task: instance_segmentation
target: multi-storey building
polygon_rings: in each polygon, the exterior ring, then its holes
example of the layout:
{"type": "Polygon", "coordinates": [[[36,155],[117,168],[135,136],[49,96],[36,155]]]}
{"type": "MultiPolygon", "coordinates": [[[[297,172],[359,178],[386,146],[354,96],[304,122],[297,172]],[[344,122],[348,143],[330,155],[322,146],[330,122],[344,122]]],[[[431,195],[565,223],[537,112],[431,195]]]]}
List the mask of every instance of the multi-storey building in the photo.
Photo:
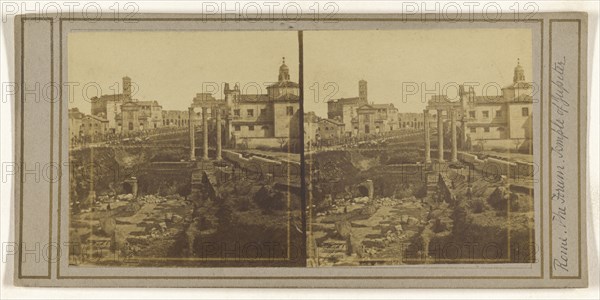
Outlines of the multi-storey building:
{"type": "MultiPolygon", "coordinates": [[[[433,111],[439,110],[445,123],[449,120],[447,111],[452,111],[456,113],[457,124],[460,124],[459,133],[459,144],[471,145],[486,149],[500,148],[509,149],[520,149],[524,151],[532,151],[531,142],[533,137],[532,114],[532,83],[526,82],[523,67],[518,63],[514,70],[513,82],[502,88],[500,95],[487,95],[477,96],[472,86],[467,91],[461,86],[459,91],[460,101],[450,101],[443,95],[432,97],[429,101],[427,109],[433,111]]],[[[435,115],[429,120],[434,123],[437,116],[435,115]]]]}
{"type": "Polygon", "coordinates": [[[183,128],[188,126],[189,118],[189,111],[169,110],[164,110],[160,113],[162,113],[162,117],[163,127],[179,127],[183,128]]]}
{"type": "Polygon", "coordinates": [[[423,129],[424,124],[423,123],[423,114],[421,113],[398,113],[398,127],[401,129],[423,129]]]}
{"type": "Polygon", "coordinates": [[[327,102],[328,108],[328,119],[337,119],[341,121],[344,125],[345,135],[350,136],[353,134],[353,130],[352,121],[357,115],[357,111],[359,107],[368,104],[367,87],[367,81],[363,80],[359,80],[359,97],[334,99],[327,102]]]}
{"type": "Polygon", "coordinates": [[[68,113],[69,123],[69,136],[71,140],[81,137],[83,134],[83,128],[82,128],[84,113],[80,112],[78,108],[71,108],[73,109],[69,109],[68,113]]]}
{"type": "Polygon", "coordinates": [[[393,104],[367,104],[360,106],[357,110],[357,116],[352,121],[352,127],[356,135],[361,136],[361,135],[383,133],[398,129],[398,111],[393,104]]]}
{"type": "Polygon", "coordinates": [[[225,84],[224,90],[225,100],[217,100],[205,98],[204,102],[218,101],[213,105],[221,108],[226,112],[228,123],[227,127],[230,135],[238,142],[241,138],[253,140],[257,144],[263,143],[272,145],[277,143],[275,139],[290,139],[290,142],[297,143],[300,133],[299,114],[299,85],[291,81],[289,69],[284,60],[279,69],[278,81],[267,87],[267,94],[242,94],[237,84],[231,90],[229,84],[225,84]]]}
{"type": "Polygon", "coordinates": [[[338,140],[344,136],[345,128],[345,124],[337,119],[328,119],[322,118],[319,120],[318,127],[320,136],[323,141],[334,141],[338,140]]]}
{"type": "Polygon", "coordinates": [[[84,136],[90,137],[94,137],[102,135],[108,133],[108,120],[99,116],[91,115],[83,115],[82,120],[81,128],[84,136]]]}

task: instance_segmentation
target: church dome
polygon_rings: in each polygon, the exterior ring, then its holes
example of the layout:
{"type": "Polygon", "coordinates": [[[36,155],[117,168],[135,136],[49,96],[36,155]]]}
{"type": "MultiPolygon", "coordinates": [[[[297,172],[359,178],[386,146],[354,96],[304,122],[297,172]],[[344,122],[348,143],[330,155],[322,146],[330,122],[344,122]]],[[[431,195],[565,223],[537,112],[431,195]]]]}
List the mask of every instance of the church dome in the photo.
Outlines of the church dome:
{"type": "Polygon", "coordinates": [[[287,65],[285,63],[285,57],[283,57],[282,65],[280,66],[279,70],[279,74],[278,81],[280,82],[284,81],[288,81],[290,80],[289,69],[287,65]]]}
{"type": "Polygon", "coordinates": [[[519,72],[523,71],[523,67],[521,66],[519,62],[518,63],[514,70],[516,71],[514,72],[519,72]]]}
{"type": "Polygon", "coordinates": [[[522,66],[520,65],[520,61],[519,58],[517,61],[517,65],[514,70],[513,82],[515,83],[520,82],[524,82],[525,80],[524,70],[522,66]]]}
{"type": "Polygon", "coordinates": [[[279,69],[281,73],[282,72],[287,72],[289,71],[289,67],[285,64],[285,59],[284,57],[283,62],[279,69]]]}

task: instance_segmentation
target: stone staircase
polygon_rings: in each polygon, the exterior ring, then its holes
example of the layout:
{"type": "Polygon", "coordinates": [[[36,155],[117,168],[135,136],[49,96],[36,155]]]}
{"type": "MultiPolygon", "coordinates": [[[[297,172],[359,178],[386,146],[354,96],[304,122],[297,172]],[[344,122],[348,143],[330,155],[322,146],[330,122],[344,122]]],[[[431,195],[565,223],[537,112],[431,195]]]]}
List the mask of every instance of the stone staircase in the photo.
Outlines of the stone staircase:
{"type": "Polygon", "coordinates": [[[438,173],[436,172],[432,172],[434,173],[428,173],[427,176],[427,195],[430,196],[434,196],[437,194],[438,188],[437,186],[438,182],[438,173]]]}

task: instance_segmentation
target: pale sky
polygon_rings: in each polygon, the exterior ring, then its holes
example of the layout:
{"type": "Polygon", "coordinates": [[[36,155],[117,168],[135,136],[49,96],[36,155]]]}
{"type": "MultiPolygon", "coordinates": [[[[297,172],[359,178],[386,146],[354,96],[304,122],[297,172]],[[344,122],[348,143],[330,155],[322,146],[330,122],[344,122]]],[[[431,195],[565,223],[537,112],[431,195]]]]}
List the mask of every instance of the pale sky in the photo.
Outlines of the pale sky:
{"type": "MultiPolygon", "coordinates": [[[[358,80],[363,79],[368,82],[368,97],[370,102],[381,103],[393,103],[402,112],[421,112],[426,104],[421,102],[421,93],[407,98],[407,103],[401,103],[402,82],[416,82],[420,87],[423,82],[427,89],[435,90],[435,82],[440,82],[440,88],[450,82],[462,83],[466,82],[497,83],[502,86],[512,83],[514,68],[517,64],[517,57],[524,69],[526,80],[532,81],[532,35],[530,29],[419,29],[421,30],[317,31],[304,31],[304,68],[305,90],[304,107],[305,111],[314,111],[321,116],[326,116],[327,111],[326,96],[335,89],[331,86],[325,91],[325,83],[332,82],[339,88],[332,99],[358,96],[358,80]],[[319,98],[314,97],[317,85],[320,89],[319,98]]],[[[448,94],[455,94],[456,88],[448,88],[448,94]]],[[[487,93],[496,95],[495,88],[490,88],[487,93]]],[[[481,91],[475,88],[476,94],[481,96],[481,91]]]]}
{"type": "Polygon", "coordinates": [[[298,82],[298,66],[299,56],[297,32],[285,31],[235,31],[210,32],[206,31],[136,32],[114,32],[77,32],[68,34],[68,81],[80,83],[71,99],[70,107],[78,107],[85,113],[90,113],[90,103],[86,100],[97,94],[96,88],[88,88],[88,98],[83,96],[83,86],[87,83],[97,83],[102,89],[102,94],[114,94],[110,87],[119,82],[119,94],[122,90],[121,81],[123,76],[129,76],[139,87],[139,91],[133,97],[142,100],[157,100],[166,109],[187,110],[197,92],[202,92],[203,83],[217,83],[220,87],[216,98],[222,98],[222,82],[229,82],[232,88],[237,81],[241,87],[248,86],[247,93],[257,93],[255,82],[263,88],[262,93],[266,94],[266,83],[276,82],[278,78],[278,71],[284,56],[290,69],[291,80],[298,82]]]}
{"type": "MultiPolygon", "coordinates": [[[[392,103],[403,112],[421,112],[425,105],[421,100],[421,93],[408,97],[408,103],[402,103],[402,83],[415,83],[433,90],[437,81],[442,88],[445,84],[471,82],[494,83],[504,86],[512,82],[513,71],[519,57],[527,80],[532,80],[532,35],[530,29],[462,29],[382,30],[356,31],[304,31],[304,53],[305,111],[315,111],[318,115],[326,116],[326,99],[358,96],[358,80],[368,80],[368,98],[371,103],[392,103]],[[327,83],[334,83],[327,88],[327,83]]],[[[85,100],[98,94],[95,88],[88,88],[86,98],[82,87],[86,84],[95,83],[102,88],[101,94],[112,94],[116,82],[121,93],[121,78],[127,74],[140,89],[133,97],[142,100],[156,100],[166,109],[186,110],[196,93],[203,92],[203,85],[211,87],[215,83],[219,85],[216,98],[222,98],[223,82],[229,82],[232,87],[238,81],[241,87],[248,86],[247,93],[266,93],[266,89],[256,91],[256,84],[263,87],[277,80],[279,66],[284,55],[290,70],[291,80],[298,83],[298,32],[288,31],[158,31],[111,32],[76,32],[68,34],[68,82],[79,82],[69,107],[78,107],[85,113],[90,113],[90,103],[85,100]]],[[[455,84],[451,84],[448,93],[455,94],[455,84]]],[[[481,95],[481,89],[476,87],[476,94],[481,95]]],[[[494,95],[495,88],[487,91],[494,95]]]]}

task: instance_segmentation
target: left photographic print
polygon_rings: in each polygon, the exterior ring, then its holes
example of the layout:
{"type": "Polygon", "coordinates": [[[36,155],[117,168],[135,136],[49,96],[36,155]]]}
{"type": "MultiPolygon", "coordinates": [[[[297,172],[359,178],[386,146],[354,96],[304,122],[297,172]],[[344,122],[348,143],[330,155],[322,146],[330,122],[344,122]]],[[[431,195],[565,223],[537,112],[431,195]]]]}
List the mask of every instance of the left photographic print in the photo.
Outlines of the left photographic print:
{"type": "Polygon", "coordinates": [[[289,267],[305,265],[301,209],[300,142],[299,53],[297,32],[271,31],[86,31],[69,33],[67,40],[68,95],[69,157],[69,264],[73,266],[289,267]]]}

